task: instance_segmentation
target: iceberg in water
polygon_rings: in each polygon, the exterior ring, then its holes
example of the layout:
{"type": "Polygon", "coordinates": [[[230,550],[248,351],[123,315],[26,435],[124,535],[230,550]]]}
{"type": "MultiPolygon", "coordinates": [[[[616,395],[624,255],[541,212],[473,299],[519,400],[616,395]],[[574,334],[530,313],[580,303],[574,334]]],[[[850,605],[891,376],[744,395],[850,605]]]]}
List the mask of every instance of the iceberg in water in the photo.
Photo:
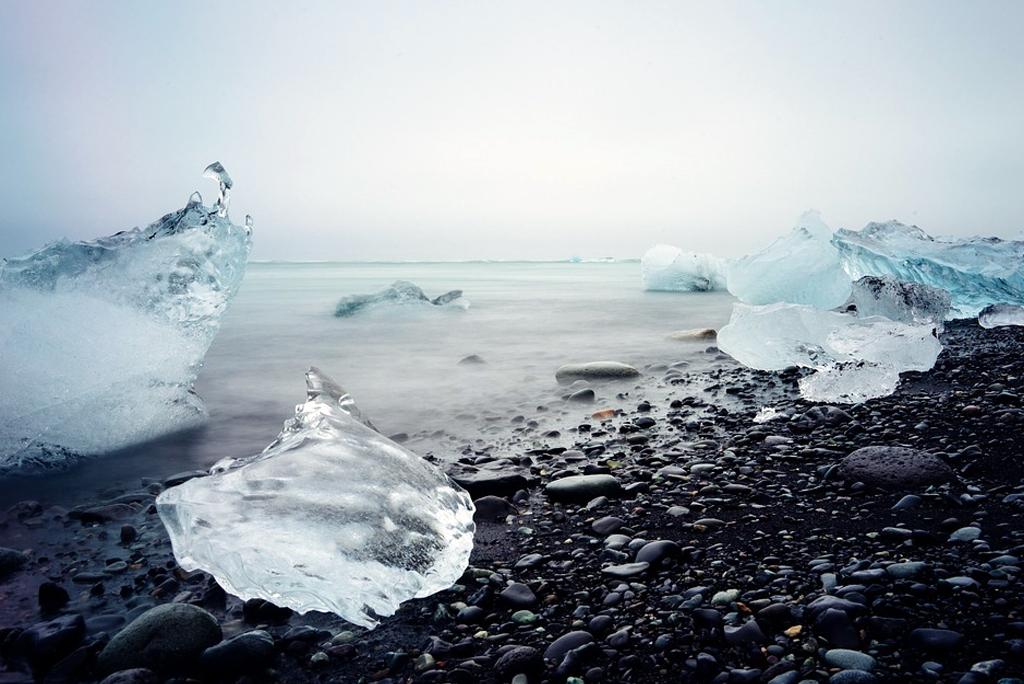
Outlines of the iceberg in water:
{"type": "Polygon", "coordinates": [[[945,290],[921,283],[908,282],[887,276],[865,276],[854,282],[850,303],[855,305],[859,317],[879,316],[907,323],[920,323],[933,325],[940,333],[950,308],[951,301],[949,293],[945,290]]]}
{"type": "Polygon", "coordinates": [[[984,328],[992,328],[1006,326],[1024,326],[1024,307],[1006,304],[994,304],[986,307],[978,314],[978,323],[984,328]]]}
{"type": "Polygon", "coordinates": [[[844,270],[836,247],[831,243],[832,232],[815,211],[809,211],[803,215],[790,234],[776,240],[762,251],[730,261],[727,270],[727,289],[744,303],[759,305],[781,302],[807,305],[822,309],[830,309],[840,306],[846,302],[851,292],[851,279],[844,270]]]}
{"type": "Polygon", "coordinates": [[[472,499],[438,468],[377,432],[359,411],[350,395],[314,367],[307,374],[307,399],[273,442],[260,454],[248,458],[223,460],[214,466],[210,476],[191,480],[160,494],[156,508],[171,537],[175,557],[186,571],[201,569],[211,574],[225,590],[244,599],[261,598],[303,613],[314,610],[333,612],[353,623],[372,628],[379,617],[393,614],[404,601],[442,591],[457,581],[468,565],[475,530],[472,499]]]}
{"type": "Polygon", "coordinates": [[[901,371],[924,371],[932,368],[941,348],[931,325],[903,323],[878,316],[863,317],[801,305],[778,303],[764,306],[734,305],[730,322],[718,332],[718,347],[746,366],[764,370],[779,370],[791,366],[810,368],[817,372],[800,379],[800,394],[811,401],[855,403],[890,394],[896,389],[901,371]]]}
{"type": "Polygon", "coordinates": [[[859,231],[841,229],[834,234],[833,242],[848,273],[854,278],[870,275],[891,275],[901,280],[926,284],[946,290],[952,295],[952,317],[972,317],[989,304],[1003,303],[1024,305],[1024,242],[991,238],[943,239],[931,237],[918,227],[892,221],[884,223],[871,223],[859,231]]]}
{"type": "Polygon", "coordinates": [[[462,290],[453,290],[432,299],[427,296],[421,288],[408,281],[398,280],[384,290],[373,294],[365,295],[353,295],[342,298],[336,306],[335,315],[339,317],[348,317],[365,310],[380,305],[429,305],[465,309],[469,307],[469,302],[464,299],[462,290]]]}
{"type": "Polygon", "coordinates": [[[191,389],[204,357],[218,329],[220,318],[242,281],[251,243],[251,220],[238,227],[226,217],[231,180],[218,163],[206,171],[220,183],[220,197],[213,209],[205,207],[196,192],[185,207],[148,226],[89,241],[53,243],[29,255],[0,261],[0,472],[58,466],[83,455],[102,453],[197,424],[204,416],[204,407],[191,389]]]}
{"type": "Polygon", "coordinates": [[[713,291],[726,289],[725,262],[713,255],[683,251],[676,247],[665,245],[657,245],[645,253],[641,260],[641,275],[644,289],[652,291],[713,291]]]}

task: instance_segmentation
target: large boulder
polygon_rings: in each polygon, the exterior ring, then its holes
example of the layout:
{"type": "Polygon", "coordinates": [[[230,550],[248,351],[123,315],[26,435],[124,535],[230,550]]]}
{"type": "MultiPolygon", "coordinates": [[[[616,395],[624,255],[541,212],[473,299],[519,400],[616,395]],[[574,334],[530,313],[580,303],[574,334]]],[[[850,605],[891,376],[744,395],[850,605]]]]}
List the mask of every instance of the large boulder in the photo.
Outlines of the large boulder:
{"type": "Polygon", "coordinates": [[[641,372],[632,366],[623,363],[608,361],[601,361],[578,364],[566,364],[557,369],[555,376],[557,381],[561,383],[570,383],[576,380],[609,380],[628,379],[640,376],[641,372]]]}
{"type": "Polygon", "coordinates": [[[952,478],[954,472],[947,464],[934,455],[911,448],[882,446],[870,446],[856,450],[844,458],[840,464],[840,472],[845,479],[887,488],[899,488],[920,486],[945,482],[952,478]]]}
{"type": "Polygon", "coordinates": [[[195,666],[200,655],[208,648],[220,642],[222,638],[222,631],[215,617],[195,605],[172,603],[157,606],[147,611],[117,633],[99,654],[98,664],[102,673],[135,668],[145,668],[160,672],[178,672],[188,670],[195,666]]]}

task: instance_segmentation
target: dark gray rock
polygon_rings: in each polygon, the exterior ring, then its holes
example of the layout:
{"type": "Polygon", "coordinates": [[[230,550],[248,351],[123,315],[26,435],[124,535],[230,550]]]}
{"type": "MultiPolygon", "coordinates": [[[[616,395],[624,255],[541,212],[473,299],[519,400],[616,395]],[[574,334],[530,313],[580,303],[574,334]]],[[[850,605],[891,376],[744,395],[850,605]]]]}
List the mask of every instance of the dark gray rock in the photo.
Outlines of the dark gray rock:
{"type": "Polygon", "coordinates": [[[526,608],[532,606],[537,603],[537,598],[533,591],[525,584],[517,583],[512,583],[498,594],[502,600],[509,605],[520,608],[526,608]]]}
{"type": "Polygon", "coordinates": [[[627,379],[640,376],[640,372],[632,366],[617,362],[603,361],[578,364],[570,364],[564,365],[557,369],[555,376],[557,381],[561,383],[569,383],[576,380],[606,380],[627,379]]]}
{"type": "Polygon", "coordinates": [[[159,672],[172,672],[185,670],[192,666],[205,650],[221,641],[222,633],[216,618],[204,610],[193,605],[172,603],[157,606],[147,611],[115,635],[98,656],[99,669],[104,672],[135,668],[147,668],[159,672]]]}
{"type": "Polygon", "coordinates": [[[537,676],[543,671],[544,665],[543,658],[536,648],[525,646],[516,646],[500,656],[494,665],[494,672],[501,681],[509,681],[518,674],[523,674],[532,679],[537,676]]]}
{"type": "Polygon", "coordinates": [[[854,451],[842,460],[839,469],[844,478],[851,481],[859,481],[871,485],[889,488],[899,488],[920,486],[945,482],[952,478],[953,472],[942,460],[935,456],[918,450],[900,447],[870,446],[854,451]]]}
{"type": "Polygon", "coordinates": [[[487,495],[474,500],[475,513],[473,517],[476,522],[503,520],[506,516],[514,514],[518,512],[515,506],[502,497],[487,495]]]}
{"type": "Polygon", "coordinates": [[[22,552],[17,550],[4,547],[0,547],[0,579],[10,574],[24,566],[28,560],[28,556],[22,552]]]}
{"type": "Polygon", "coordinates": [[[100,684],[157,684],[158,679],[155,673],[150,670],[142,668],[136,668],[116,672],[104,678],[100,684]]]}
{"type": "Polygon", "coordinates": [[[558,638],[547,647],[544,654],[545,659],[560,663],[567,653],[579,647],[593,642],[593,637],[589,632],[583,631],[571,631],[558,638]]]}
{"type": "Polygon", "coordinates": [[[585,501],[600,496],[616,497],[622,495],[622,487],[620,483],[615,477],[605,474],[571,476],[549,482],[545,488],[547,495],[553,499],[565,501],[585,501]]]}
{"type": "Polygon", "coordinates": [[[262,630],[254,630],[236,636],[206,649],[200,657],[201,668],[207,674],[219,677],[236,677],[242,674],[258,673],[266,669],[274,660],[276,653],[273,637],[267,632],[262,630]]]}

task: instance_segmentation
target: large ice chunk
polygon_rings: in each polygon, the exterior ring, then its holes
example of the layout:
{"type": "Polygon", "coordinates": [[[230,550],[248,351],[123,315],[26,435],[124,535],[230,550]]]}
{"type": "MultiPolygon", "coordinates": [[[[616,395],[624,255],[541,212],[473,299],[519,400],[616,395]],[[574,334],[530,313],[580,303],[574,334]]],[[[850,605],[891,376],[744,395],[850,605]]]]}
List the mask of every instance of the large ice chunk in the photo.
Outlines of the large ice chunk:
{"type": "Polygon", "coordinates": [[[334,612],[350,622],[368,627],[376,626],[378,616],[392,615],[403,601],[436,593],[454,584],[467,567],[475,530],[472,499],[439,469],[377,432],[360,414],[350,395],[314,367],[307,374],[307,399],[273,442],[259,456],[220,461],[209,475],[164,491],[157,499],[157,510],[170,534],[174,553],[183,569],[209,571],[225,590],[244,599],[261,598],[302,613],[313,610],[334,612]]]}
{"type": "Polygon", "coordinates": [[[944,290],[921,283],[908,282],[887,275],[883,276],[865,276],[854,282],[851,301],[860,317],[879,316],[907,323],[920,323],[932,325],[940,332],[943,328],[943,324],[948,313],[951,301],[949,293],[944,290]]]}
{"type": "Polygon", "coordinates": [[[810,368],[816,371],[800,380],[800,395],[812,401],[855,403],[892,393],[898,384],[901,371],[925,371],[933,366],[941,348],[931,325],[906,323],[875,316],[863,318],[850,314],[818,309],[809,306],[780,303],[763,306],[753,306],[736,303],[730,321],[718,334],[718,347],[746,366],[766,370],[779,370],[791,366],[810,368]]]}
{"type": "Polygon", "coordinates": [[[58,466],[83,455],[98,454],[197,424],[204,416],[204,408],[191,389],[205,354],[218,330],[220,318],[242,281],[251,242],[251,221],[240,227],[227,219],[227,191],[222,180],[222,199],[212,209],[204,206],[196,193],[185,207],[148,226],[85,242],[58,241],[28,255],[0,261],[0,472],[58,466]]]}
{"type": "Polygon", "coordinates": [[[469,302],[464,299],[462,290],[452,290],[432,299],[427,296],[421,288],[409,281],[399,280],[380,292],[366,295],[352,295],[342,298],[336,306],[335,315],[339,317],[348,317],[367,309],[381,305],[430,305],[438,307],[450,307],[460,309],[465,309],[469,307],[469,302]]]}
{"type": "Polygon", "coordinates": [[[891,221],[884,223],[871,223],[859,231],[837,230],[833,239],[847,272],[854,278],[870,275],[892,275],[901,280],[923,283],[949,291],[952,299],[951,317],[973,317],[988,304],[1003,303],[1024,305],[1024,242],[987,238],[947,239],[931,237],[918,227],[891,221]]]}
{"type": "Polygon", "coordinates": [[[644,289],[654,291],[713,291],[726,289],[725,264],[723,260],[709,254],[685,252],[676,247],[660,244],[653,247],[644,254],[641,260],[641,275],[644,289]]]}
{"type": "Polygon", "coordinates": [[[978,321],[981,327],[986,328],[992,328],[1006,326],[1024,326],[1024,307],[1007,304],[994,304],[986,307],[978,314],[978,321]]]}
{"type": "Polygon", "coordinates": [[[730,261],[727,270],[727,282],[729,291],[744,303],[759,305],[781,302],[807,305],[825,309],[837,307],[845,303],[851,293],[851,280],[844,270],[837,251],[831,242],[832,232],[815,211],[809,211],[803,215],[790,234],[778,239],[761,251],[730,261]]]}

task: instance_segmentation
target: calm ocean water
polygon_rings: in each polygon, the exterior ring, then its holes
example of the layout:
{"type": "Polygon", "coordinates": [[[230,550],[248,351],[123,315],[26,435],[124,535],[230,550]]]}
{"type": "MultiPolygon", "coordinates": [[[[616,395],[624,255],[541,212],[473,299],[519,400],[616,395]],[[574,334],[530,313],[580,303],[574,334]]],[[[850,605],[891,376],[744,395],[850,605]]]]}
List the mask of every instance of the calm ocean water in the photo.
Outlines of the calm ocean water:
{"type": "MultiPolygon", "coordinates": [[[[488,444],[509,436],[526,419],[540,417],[558,427],[586,417],[594,406],[566,405],[553,373],[563,363],[613,359],[641,367],[687,361],[694,371],[706,364],[705,344],[673,341],[666,338],[673,330],[724,325],[733,299],[724,293],[654,293],[641,290],[638,263],[491,263],[253,263],[210,351],[196,388],[211,414],[204,427],[88,461],[63,472],[0,481],[0,505],[27,498],[73,504],[117,483],[137,487],[140,477],[162,477],[187,469],[206,468],[221,458],[259,452],[274,438],[304,395],[304,371],[313,364],[350,390],[366,415],[386,434],[407,433],[411,449],[450,459],[464,444],[488,444]],[[376,292],[398,279],[413,281],[432,297],[452,289],[462,289],[472,306],[466,311],[421,306],[378,307],[349,318],[335,318],[334,307],[341,296],[376,292]],[[459,360],[474,353],[487,362],[478,366],[458,365],[459,360]]],[[[598,390],[604,404],[615,405],[615,389],[598,390]]]]}

